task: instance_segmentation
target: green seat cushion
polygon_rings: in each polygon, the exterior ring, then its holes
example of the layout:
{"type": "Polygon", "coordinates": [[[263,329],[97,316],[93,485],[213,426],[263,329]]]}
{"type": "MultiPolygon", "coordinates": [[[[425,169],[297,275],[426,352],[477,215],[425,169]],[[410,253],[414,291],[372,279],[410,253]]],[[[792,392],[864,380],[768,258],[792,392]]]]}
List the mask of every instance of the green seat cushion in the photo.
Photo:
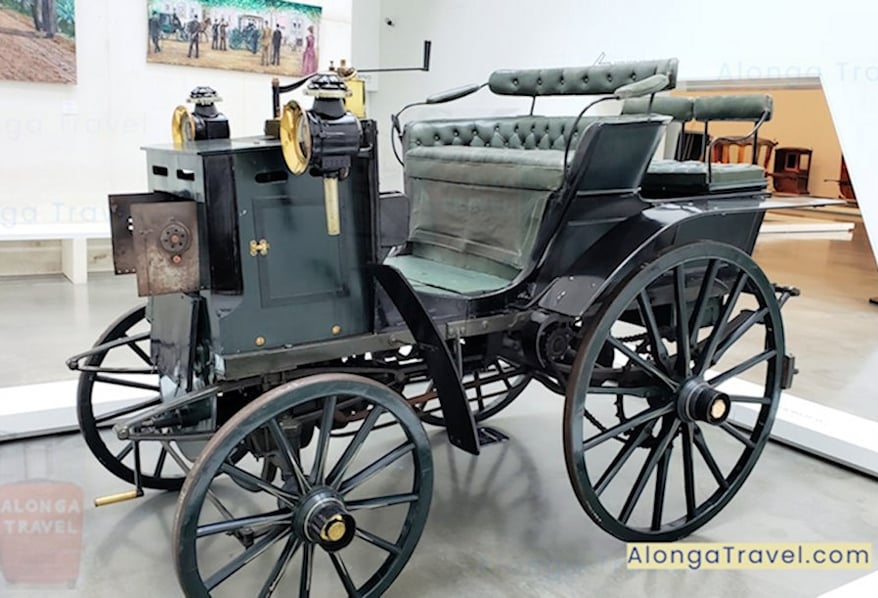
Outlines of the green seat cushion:
{"type": "Polygon", "coordinates": [[[388,257],[384,263],[399,270],[417,291],[439,294],[458,294],[465,295],[482,293],[500,289],[510,284],[510,279],[458,267],[445,263],[435,261],[411,255],[388,257]]]}
{"type": "Polygon", "coordinates": [[[708,180],[708,163],[697,161],[654,160],[650,165],[643,186],[647,188],[661,188],[700,189],[714,191],[747,188],[762,188],[768,185],[764,169],[758,165],[748,164],[712,164],[712,179],[708,180]]]}
{"type": "Polygon", "coordinates": [[[421,146],[409,150],[406,155],[406,175],[411,179],[422,179],[470,185],[551,191],[560,187],[563,177],[563,152],[558,150],[497,149],[493,148],[464,146],[421,146]]]}

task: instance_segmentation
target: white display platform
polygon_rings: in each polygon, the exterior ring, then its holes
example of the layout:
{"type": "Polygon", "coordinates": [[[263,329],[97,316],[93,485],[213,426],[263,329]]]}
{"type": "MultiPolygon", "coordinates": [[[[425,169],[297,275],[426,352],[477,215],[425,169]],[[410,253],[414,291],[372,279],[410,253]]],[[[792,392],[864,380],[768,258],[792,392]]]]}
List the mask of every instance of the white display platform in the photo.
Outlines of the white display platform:
{"type": "Polygon", "coordinates": [[[75,284],[87,284],[88,263],[87,244],[88,239],[107,239],[111,237],[109,224],[105,222],[73,223],[27,224],[13,226],[8,228],[0,227],[0,242],[9,242],[61,240],[62,248],[62,271],[67,278],[75,284]]]}

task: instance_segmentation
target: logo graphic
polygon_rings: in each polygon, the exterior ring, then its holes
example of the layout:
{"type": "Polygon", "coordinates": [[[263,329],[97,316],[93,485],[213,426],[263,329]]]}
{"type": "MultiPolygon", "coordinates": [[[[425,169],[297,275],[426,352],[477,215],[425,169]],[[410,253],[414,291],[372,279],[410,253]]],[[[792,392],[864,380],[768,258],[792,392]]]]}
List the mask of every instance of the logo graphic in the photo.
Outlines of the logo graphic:
{"type": "Polygon", "coordinates": [[[66,585],[72,588],[78,579],[82,552],[83,503],[83,491],[78,485],[65,482],[39,481],[31,480],[26,482],[0,486],[0,569],[8,584],[49,585],[66,585]]]}

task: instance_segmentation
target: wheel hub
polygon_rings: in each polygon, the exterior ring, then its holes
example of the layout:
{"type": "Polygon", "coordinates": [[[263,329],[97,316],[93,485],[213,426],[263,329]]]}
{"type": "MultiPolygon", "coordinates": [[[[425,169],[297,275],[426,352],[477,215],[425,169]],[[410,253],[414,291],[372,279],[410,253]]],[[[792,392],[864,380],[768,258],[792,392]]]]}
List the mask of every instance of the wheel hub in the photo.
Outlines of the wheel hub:
{"type": "Polygon", "coordinates": [[[301,502],[294,520],[294,528],[301,537],[309,542],[318,544],[328,551],[335,552],[347,547],[353,540],[357,528],[355,519],[348,511],[340,495],[329,487],[319,487],[312,490],[301,502]]]}
{"type": "Polygon", "coordinates": [[[689,380],[682,385],[678,393],[678,411],[683,420],[693,422],[697,421],[719,426],[728,419],[731,409],[731,402],[729,396],[706,383],[703,378],[698,377],[689,380]]]}

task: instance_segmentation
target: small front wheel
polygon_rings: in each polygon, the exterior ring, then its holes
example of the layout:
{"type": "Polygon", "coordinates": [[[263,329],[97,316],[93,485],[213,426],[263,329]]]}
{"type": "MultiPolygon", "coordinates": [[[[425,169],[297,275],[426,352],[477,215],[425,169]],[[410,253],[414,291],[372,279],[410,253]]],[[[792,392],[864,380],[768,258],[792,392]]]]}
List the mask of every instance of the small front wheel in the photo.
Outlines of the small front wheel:
{"type": "Polygon", "coordinates": [[[400,396],[387,387],[369,379],[345,374],[320,374],[291,382],[265,393],[232,417],[206,445],[186,480],[178,504],[174,528],[175,563],[179,581],[186,597],[294,596],[380,596],[395,580],[409,559],[424,529],[432,495],[433,474],[431,448],[421,422],[400,396]],[[236,463],[233,457],[245,446],[248,454],[273,461],[281,474],[279,481],[261,476],[259,463],[249,456],[236,463]]]}

